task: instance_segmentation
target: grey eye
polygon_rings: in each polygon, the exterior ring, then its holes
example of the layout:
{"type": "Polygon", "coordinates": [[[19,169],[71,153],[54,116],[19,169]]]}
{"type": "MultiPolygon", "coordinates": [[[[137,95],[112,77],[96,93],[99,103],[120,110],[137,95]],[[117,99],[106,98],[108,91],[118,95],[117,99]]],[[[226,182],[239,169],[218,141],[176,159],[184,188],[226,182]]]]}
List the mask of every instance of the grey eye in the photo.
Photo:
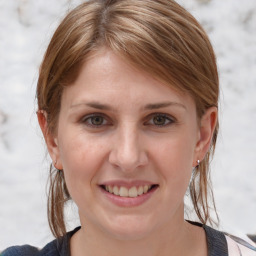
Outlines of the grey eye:
{"type": "Polygon", "coordinates": [[[163,127],[171,124],[175,122],[175,120],[170,116],[165,114],[157,113],[158,114],[153,114],[150,119],[148,123],[148,124],[156,126],[161,126],[159,127],[163,126],[163,127]]]}
{"type": "Polygon", "coordinates": [[[154,124],[159,126],[164,125],[169,121],[166,116],[160,115],[156,115],[158,116],[153,117],[153,122],[154,124]]]}
{"type": "Polygon", "coordinates": [[[104,124],[104,118],[101,116],[93,116],[89,118],[88,117],[88,122],[92,125],[96,126],[100,126],[100,125],[104,124]]]}

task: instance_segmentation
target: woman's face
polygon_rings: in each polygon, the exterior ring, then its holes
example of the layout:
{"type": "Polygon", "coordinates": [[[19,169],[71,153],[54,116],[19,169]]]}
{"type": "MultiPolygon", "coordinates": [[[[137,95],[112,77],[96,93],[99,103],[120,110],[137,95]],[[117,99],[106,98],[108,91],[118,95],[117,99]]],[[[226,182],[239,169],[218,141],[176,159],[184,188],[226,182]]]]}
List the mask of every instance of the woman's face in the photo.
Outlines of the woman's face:
{"type": "Polygon", "coordinates": [[[57,168],[63,169],[69,192],[79,209],[79,213],[82,225],[122,239],[137,239],[160,229],[173,228],[184,220],[183,198],[189,183],[192,169],[200,155],[201,143],[201,131],[198,126],[195,104],[190,95],[180,94],[153,78],[149,75],[132,67],[111,51],[102,49],[84,64],[78,77],[74,84],[66,88],[63,93],[56,137],[51,139],[55,142],[49,146],[52,158],[57,160],[57,168]]]}

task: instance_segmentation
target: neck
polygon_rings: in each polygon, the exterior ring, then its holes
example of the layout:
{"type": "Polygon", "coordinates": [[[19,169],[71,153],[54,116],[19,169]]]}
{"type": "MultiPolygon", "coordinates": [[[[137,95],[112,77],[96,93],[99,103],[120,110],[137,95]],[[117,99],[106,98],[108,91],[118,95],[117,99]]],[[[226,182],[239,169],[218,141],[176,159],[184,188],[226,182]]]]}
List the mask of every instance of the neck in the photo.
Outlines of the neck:
{"type": "Polygon", "coordinates": [[[185,256],[188,255],[206,255],[207,250],[205,234],[203,229],[192,225],[183,220],[174,224],[167,225],[164,227],[160,227],[149,235],[138,239],[120,239],[104,233],[94,227],[90,227],[90,224],[82,225],[82,228],[71,238],[71,256],[81,256],[85,254],[89,256],[107,256],[111,255],[116,256],[122,255],[123,256],[128,256],[132,255],[141,256],[147,255],[148,256],[167,256],[174,255],[172,256],[181,255],[185,256]]]}

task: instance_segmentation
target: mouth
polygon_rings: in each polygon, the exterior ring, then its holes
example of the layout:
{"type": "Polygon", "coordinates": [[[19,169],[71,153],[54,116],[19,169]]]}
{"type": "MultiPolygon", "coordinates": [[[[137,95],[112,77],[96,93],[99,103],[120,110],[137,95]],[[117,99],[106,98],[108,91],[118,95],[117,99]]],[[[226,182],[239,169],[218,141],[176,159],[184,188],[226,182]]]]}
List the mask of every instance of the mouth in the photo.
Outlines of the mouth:
{"type": "Polygon", "coordinates": [[[113,194],[120,197],[134,198],[139,197],[145,194],[147,194],[153,190],[154,190],[160,185],[154,184],[151,185],[149,185],[133,186],[129,188],[128,188],[124,186],[108,185],[100,185],[100,187],[108,193],[113,194]]]}

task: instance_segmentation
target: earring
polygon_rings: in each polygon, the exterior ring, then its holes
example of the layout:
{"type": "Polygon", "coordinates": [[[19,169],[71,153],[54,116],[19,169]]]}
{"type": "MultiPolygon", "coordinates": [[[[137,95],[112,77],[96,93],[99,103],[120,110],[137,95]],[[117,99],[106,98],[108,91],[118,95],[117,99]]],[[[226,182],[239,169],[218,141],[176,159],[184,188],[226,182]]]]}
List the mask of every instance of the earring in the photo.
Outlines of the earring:
{"type": "Polygon", "coordinates": [[[55,169],[59,169],[55,166],[57,165],[57,160],[55,160],[53,166],[54,164],[55,169]]]}
{"type": "Polygon", "coordinates": [[[195,167],[198,167],[200,163],[200,160],[198,158],[197,162],[197,166],[195,167]]]}
{"type": "Polygon", "coordinates": [[[57,160],[55,160],[54,165],[55,169],[59,171],[63,171],[61,170],[56,167],[57,164],[57,160]]]}

